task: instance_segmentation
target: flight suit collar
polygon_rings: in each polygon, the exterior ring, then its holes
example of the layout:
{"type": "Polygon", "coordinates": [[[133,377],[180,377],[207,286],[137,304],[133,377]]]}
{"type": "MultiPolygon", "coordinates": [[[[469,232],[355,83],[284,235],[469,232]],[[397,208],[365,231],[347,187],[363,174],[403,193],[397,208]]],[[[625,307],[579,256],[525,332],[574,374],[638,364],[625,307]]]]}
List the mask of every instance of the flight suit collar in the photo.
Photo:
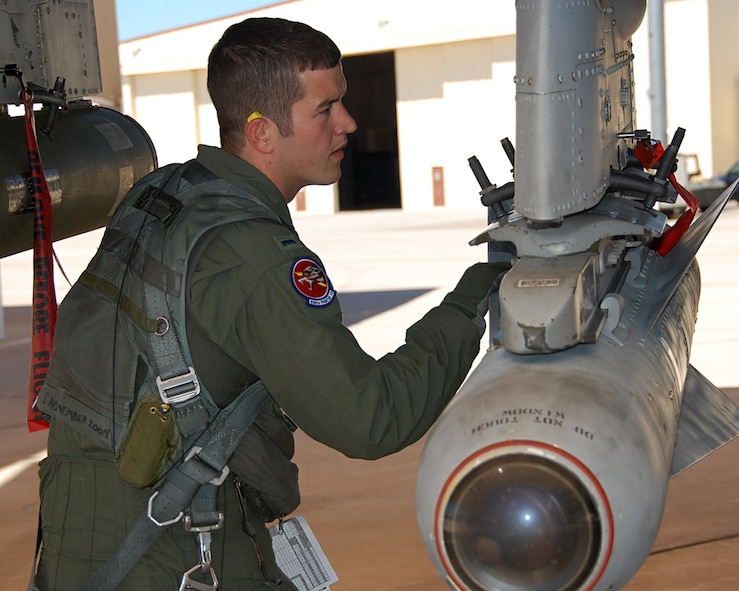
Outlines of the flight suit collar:
{"type": "Polygon", "coordinates": [[[282,222],[294,231],[294,227],[288,207],[283,196],[274,184],[269,179],[253,166],[235,155],[220,148],[206,145],[199,145],[197,161],[215,174],[230,183],[259,197],[279,217],[282,222]]]}

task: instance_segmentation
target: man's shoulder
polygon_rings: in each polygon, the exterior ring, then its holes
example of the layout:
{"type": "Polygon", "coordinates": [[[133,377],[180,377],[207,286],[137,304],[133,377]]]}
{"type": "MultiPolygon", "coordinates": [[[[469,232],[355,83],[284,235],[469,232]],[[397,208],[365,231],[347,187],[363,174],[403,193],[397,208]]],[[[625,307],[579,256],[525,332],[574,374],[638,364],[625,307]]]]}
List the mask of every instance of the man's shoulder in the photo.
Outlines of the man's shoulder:
{"type": "Polygon", "coordinates": [[[256,265],[261,267],[270,266],[281,260],[292,257],[297,253],[309,251],[293,229],[273,219],[256,217],[249,219],[243,219],[222,225],[215,231],[208,249],[212,253],[218,250],[224,251],[232,257],[249,259],[256,265]]]}

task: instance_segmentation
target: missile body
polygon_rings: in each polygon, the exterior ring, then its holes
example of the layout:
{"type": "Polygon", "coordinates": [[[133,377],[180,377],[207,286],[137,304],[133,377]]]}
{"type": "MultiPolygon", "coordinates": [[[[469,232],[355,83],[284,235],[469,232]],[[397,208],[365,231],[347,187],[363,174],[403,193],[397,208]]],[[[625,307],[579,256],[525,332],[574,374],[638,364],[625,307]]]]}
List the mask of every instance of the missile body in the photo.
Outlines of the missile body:
{"type": "Polygon", "coordinates": [[[625,289],[620,340],[616,335],[549,355],[518,355],[501,347],[488,352],[434,428],[424,450],[418,474],[417,503],[420,528],[437,569],[457,590],[542,591],[586,589],[620,589],[633,575],[649,553],[660,524],[671,467],[682,394],[697,311],[700,283],[698,268],[692,264],[650,334],[638,330],[650,285],[634,283],[625,289]]]}
{"type": "Polygon", "coordinates": [[[738,181],[687,230],[678,245],[662,257],[648,243],[627,249],[622,270],[598,269],[600,257],[583,253],[546,258],[522,256],[505,277],[499,291],[501,337],[485,355],[430,432],[419,464],[416,493],[417,518],[424,543],[440,575],[457,591],[618,591],[629,581],[647,557],[660,526],[669,478],[739,435],[739,409],[688,363],[700,296],[700,274],[694,255],[727,201],[739,192],[738,181]]]}

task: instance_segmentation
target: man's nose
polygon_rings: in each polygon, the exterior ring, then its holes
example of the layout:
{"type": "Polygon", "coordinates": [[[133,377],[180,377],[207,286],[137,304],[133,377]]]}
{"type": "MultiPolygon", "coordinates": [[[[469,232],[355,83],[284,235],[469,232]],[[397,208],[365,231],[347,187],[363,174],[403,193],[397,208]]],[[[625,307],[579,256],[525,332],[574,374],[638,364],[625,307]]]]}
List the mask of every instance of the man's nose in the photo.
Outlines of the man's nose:
{"type": "Polygon", "coordinates": [[[340,130],[340,133],[344,133],[347,134],[355,132],[357,129],[357,123],[343,104],[341,104],[341,121],[339,126],[340,130]]]}

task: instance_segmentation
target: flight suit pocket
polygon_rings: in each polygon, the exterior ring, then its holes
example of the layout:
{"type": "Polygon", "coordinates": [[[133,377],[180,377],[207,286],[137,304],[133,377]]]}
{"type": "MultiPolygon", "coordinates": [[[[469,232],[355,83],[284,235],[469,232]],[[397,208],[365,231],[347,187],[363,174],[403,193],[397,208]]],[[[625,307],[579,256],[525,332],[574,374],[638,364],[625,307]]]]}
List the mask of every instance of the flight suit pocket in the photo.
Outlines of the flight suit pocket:
{"type": "Polygon", "coordinates": [[[150,395],[142,398],[137,405],[127,431],[118,460],[118,474],[124,481],[137,488],[150,487],[162,477],[173,463],[180,447],[180,436],[174,417],[174,410],[168,405],[163,404],[157,396],[150,395]]]}

